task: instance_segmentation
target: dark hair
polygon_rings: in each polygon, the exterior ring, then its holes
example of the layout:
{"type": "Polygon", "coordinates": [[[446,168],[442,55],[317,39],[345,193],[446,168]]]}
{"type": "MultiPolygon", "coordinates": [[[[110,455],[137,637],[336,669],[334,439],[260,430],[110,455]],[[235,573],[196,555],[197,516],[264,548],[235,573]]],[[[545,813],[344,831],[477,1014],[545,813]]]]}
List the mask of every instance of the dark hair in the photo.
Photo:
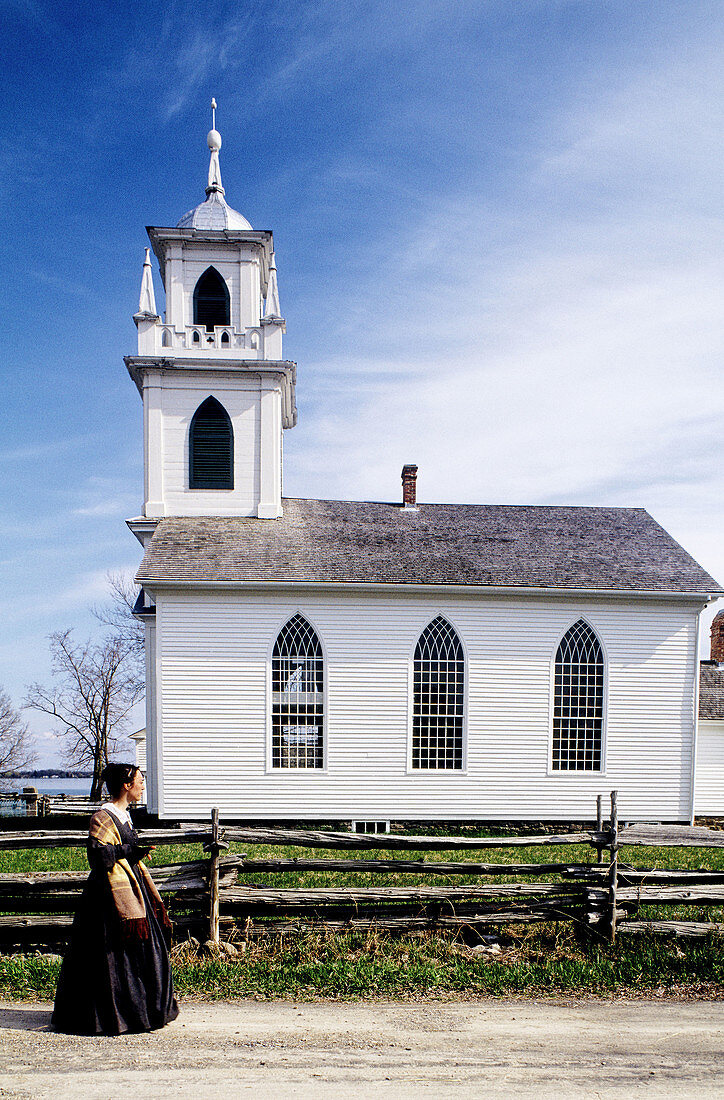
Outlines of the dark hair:
{"type": "Polygon", "coordinates": [[[117,798],[121,793],[124,784],[132,782],[136,774],[140,770],[136,765],[128,763],[109,763],[104,770],[102,774],[102,779],[106,786],[111,798],[117,798]]]}

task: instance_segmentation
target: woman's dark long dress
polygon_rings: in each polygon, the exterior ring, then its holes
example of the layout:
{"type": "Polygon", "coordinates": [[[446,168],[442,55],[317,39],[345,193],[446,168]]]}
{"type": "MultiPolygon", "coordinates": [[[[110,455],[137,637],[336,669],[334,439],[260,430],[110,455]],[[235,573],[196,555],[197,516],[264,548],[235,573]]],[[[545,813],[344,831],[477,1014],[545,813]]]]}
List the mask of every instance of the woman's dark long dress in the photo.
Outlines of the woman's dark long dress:
{"type": "Polygon", "coordinates": [[[176,1018],[179,1012],[174,996],[166,940],[136,865],[148,852],[139,846],[138,834],[132,826],[115,820],[122,842],[120,846],[100,843],[90,837],[88,843],[88,858],[91,869],[73,924],[70,940],[61,969],[51,1023],[56,1030],[72,1034],[117,1034],[157,1029],[176,1018]],[[111,894],[107,871],[121,858],[127,859],[140,886],[144,900],[150,933],[148,939],[128,941],[121,936],[120,922],[111,894]]]}

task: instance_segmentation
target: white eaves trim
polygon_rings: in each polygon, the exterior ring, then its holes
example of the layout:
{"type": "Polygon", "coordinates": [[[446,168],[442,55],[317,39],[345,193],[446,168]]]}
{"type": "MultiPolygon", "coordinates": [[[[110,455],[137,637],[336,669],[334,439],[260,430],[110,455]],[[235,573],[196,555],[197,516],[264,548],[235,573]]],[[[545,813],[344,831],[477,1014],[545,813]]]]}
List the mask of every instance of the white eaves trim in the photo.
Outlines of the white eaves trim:
{"type": "Polygon", "coordinates": [[[281,592],[288,591],[318,593],[361,592],[427,594],[442,592],[457,595],[544,597],[573,597],[579,599],[607,599],[633,601],[638,600],[668,602],[672,601],[690,603],[704,607],[709,603],[721,598],[720,593],[684,592],[625,589],[621,590],[609,589],[579,588],[442,584],[412,584],[379,582],[275,581],[247,581],[179,579],[175,581],[139,581],[150,592],[184,589],[202,590],[241,590],[249,592],[281,592]]]}

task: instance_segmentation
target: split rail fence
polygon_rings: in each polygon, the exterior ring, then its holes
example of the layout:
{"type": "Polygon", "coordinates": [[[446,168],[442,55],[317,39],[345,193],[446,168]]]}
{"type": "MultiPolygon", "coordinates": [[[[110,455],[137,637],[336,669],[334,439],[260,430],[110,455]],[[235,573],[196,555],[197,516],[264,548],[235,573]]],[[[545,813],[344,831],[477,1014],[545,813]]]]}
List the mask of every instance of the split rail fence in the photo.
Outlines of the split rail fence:
{"type": "MultiPolygon", "coordinates": [[[[210,828],[199,825],[141,831],[141,843],[155,846],[201,843],[208,858],[152,868],[155,882],[168,903],[178,940],[192,934],[201,939],[244,938],[314,929],[342,930],[375,928],[396,931],[472,928],[478,932],[500,924],[569,921],[585,936],[614,941],[618,933],[657,932],[688,936],[724,932],[724,922],[640,919],[640,906],[705,908],[724,908],[724,871],[634,868],[619,861],[620,846],[724,848],[724,832],[701,827],[638,824],[619,829],[616,792],[612,792],[610,818],[604,823],[600,796],[596,829],[573,833],[487,837],[454,837],[366,834],[219,825],[218,809],[213,811],[210,828]],[[573,844],[589,846],[592,862],[509,863],[430,860],[423,854],[444,851],[453,853],[573,844]],[[281,887],[263,883],[264,875],[297,875],[301,872],[426,876],[430,885],[281,887]],[[243,845],[288,846],[340,852],[381,851],[398,853],[392,858],[327,857],[257,858],[228,853],[231,842],[243,845]],[[475,884],[450,885],[457,876],[479,879],[475,884]],[[238,882],[239,875],[260,877],[250,885],[238,882]],[[513,882],[489,881],[505,877],[513,882]]],[[[87,871],[0,873],[0,951],[59,948],[64,945],[87,871]]],[[[85,846],[87,833],[43,831],[0,833],[0,851],[85,846]]]]}

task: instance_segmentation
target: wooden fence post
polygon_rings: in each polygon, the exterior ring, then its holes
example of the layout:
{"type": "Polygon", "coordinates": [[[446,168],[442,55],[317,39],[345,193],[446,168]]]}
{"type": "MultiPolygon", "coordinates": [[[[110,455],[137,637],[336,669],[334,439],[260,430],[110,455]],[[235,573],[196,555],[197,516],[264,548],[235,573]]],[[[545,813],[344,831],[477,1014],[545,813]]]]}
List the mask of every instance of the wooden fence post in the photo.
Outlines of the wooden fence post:
{"type": "Polygon", "coordinates": [[[204,850],[210,851],[209,874],[209,938],[214,944],[219,944],[219,853],[221,849],[219,834],[219,808],[213,808],[211,823],[211,840],[209,844],[205,845],[204,850]]]}
{"type": "Polygon", "coordinates": [[[608,880],[610,915],[609,936],[610,942],[614,944],[616,937],[617,896],[618,854],[618,828],[617,791],[613,790],[610,796],[611,803],[610,820],[609,855],[609,862],[608,880]]]}
{"type": "Polygon", "coordinates": [[[36,787],[32,786],[24,786],[22,796],[25,802],[25,812],[26,816],[38,816],[38,792],[36,787]]]}
{"type": "MultiPolygon", "coordinates": [[[[602,795],[598,794],[597,800],[596,832],[600,834],[603,830],[603,800],[602,795]]],[[[597,863],[599,864],[603,863],[603,847],[599,844],[597,847],[597,863]]]]}

